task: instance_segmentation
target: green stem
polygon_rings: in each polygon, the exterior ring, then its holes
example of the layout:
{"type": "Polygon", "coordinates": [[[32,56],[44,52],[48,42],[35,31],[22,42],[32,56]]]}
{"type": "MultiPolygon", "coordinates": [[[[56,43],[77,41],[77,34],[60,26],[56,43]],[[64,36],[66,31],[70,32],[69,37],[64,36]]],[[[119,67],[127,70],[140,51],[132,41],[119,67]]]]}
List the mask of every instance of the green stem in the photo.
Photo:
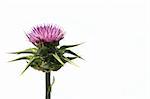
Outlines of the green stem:
{"type": "Polygon", "coordinates": [[[51,99],[51,91],[49,91],[49,89],[51,85],[50,81],[51,79],[50,80],[51,73],[49,71],[48,74],[47,72],[45,76],[46,78],[46,99],[51,99]]]}

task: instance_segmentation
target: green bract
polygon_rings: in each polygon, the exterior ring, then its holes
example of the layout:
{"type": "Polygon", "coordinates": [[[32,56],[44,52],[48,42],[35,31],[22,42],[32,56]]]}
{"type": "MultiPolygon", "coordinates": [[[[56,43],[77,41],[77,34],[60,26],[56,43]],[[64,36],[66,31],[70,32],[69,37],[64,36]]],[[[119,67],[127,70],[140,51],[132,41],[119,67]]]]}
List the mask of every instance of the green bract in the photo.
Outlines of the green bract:
{"type": "Polygon", "coordinates": [[[35,48],[30,48],[22,51],[16,52],[11,53],[14,54],[29,54],[26,56],[24,56],[13,60],[11,61],[26,60],[27,64],[26,67],[22,73],[22,74],[30,67],[32,67],[37,70],[45,72],[55,71],[59,70],[63,65],[64,67],[64,64],[68,62],[72,64],[75,64],[71,61],[74,59],[79,58],[84,59],[78,55],[74,52],[69,49],[69,48],[74,47],[80,45],[80,44],[73,45],[69,45],[59,46],[58,42],[52,44],[50,43],[44,44],[40,44],[35,48]],[[73,55],[71,57],[64,55],[67,54],[65,53],[73,55]]]}

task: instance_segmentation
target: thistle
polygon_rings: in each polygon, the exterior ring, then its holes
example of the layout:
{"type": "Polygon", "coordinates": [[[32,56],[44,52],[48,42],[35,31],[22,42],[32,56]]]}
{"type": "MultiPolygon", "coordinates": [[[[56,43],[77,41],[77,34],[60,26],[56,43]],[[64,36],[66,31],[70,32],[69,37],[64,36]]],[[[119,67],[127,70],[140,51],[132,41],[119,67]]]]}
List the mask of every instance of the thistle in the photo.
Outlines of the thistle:
{"type": "Polygon", "coordinates": [[[29,48],[22,51],[14,52],[11,53],[14,54],[27,54],[26,56],[20,57],[16,59],[12,60],[13,61],[24,60],[28,63],[27,64],[25,68],[21,74],[22,74],[30,67],[43,72],[47,75],[45,76],[46,80],[46,99],[50,99],[51,95],[51,89],[54,82],[54,78],[52,83],[52,85],[50,80],[51,72],[52,71],[57,71],[64,66],[64,64],[68,62],[68,63],[75,64],[71,61],[77,58],[82,58],[74,52],[69,49],[69,48],[74,47],[79,45],[81,44],[70,45],[66,45],[60,46],[58,42],[64,38],[64,30],[60,27],[56,25],[40,25],[42,26],[37,26],[32,28],[31,32],[27,33],[26,35],[31,43],[35,45],[35,47],[33,48],[29,48]],[[72,55],[72,57],[64,55],[67,53],[72,55]]]}

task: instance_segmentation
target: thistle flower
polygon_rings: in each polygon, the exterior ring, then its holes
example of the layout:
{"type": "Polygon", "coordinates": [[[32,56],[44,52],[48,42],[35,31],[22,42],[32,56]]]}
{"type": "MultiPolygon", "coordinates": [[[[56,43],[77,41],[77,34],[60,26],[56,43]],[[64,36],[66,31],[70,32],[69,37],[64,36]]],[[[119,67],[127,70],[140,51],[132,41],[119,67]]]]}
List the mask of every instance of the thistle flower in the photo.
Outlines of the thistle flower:
{"type": "Polygon", "coordinates": [[[26,34],[29,39],[29,41],[33,43],[36,47],[34,48],[29,48],[25,50],[17,52],[13,52],[13,54],[21,54],[26,53],[24,54],[29,54],[31,55],[24,56],[11,61],[24,60],[26,60],[28,64],[22,73],[24,73],[27,69],[27,68],[31,66],[32,67],[37,70],[39,70],[45,72],[56,71],[60,69],[64,64],[68,62],[68,63],[75,64],[70,60],[73,60],[77,58],[82,58],[74,52],[69,49],[70,47],[74,47],[80,45],[80,44],[71,45],[67,45],[59,46],[59,41],[64,38],[64,33],[63,29],[56,25],[43,25],[39,26],[33,27],[32,31],[27,34],[26,34]],[[65,53],[73,55],[73,57],[68,56],[64,55],[67,54],[65,53]]]}
{"type": "Polygon", "coordinates": [[[63,29],[56,25],[42,25],[44,26],[40,26],[34,27],[30,33],[26,34],[29,39],[30,43],[31,42],[35,45],[37,45],[41,43],[51,43],[58,42],[62,39],[64,38],[64,33],[63,29]]]}
{"type": "Polygon", "coordinates": [[[28,54],[25,56],[23,56],[13,60],[12,61],[24,60],[28,63],[27,64],[25,68],[22,73],[22,74],[30,67],[40,71],[45,72],[46,76],[45,75],[46,81],[46,99],[50,99],[51,93],[50,95],[52,85],[54,84],[54,78],[52,84],[50,82],[50,77],[51,71],[57,71],[62,67],[63,67],[65,63],[69,63],[75,65],[72,61],[73,60],[77,58],[81,58],[82,60],[82,57],[81,57],[70,49],[71,48],[77,46],[81,44],[69,45],[67,45],[59,46],[59,41],[64,38],[64,31],[59,26],[53,25],[40,25],[42,26],[33,27],[33,28],[30,32],[26,34],[29,39],[29,41],[33,43],[36,47],[32,48],[29,48],[22,51],[14,52],[11,54],[28,54]],[[70,54],[72,56],[67,56],[66,54],[70,54]]]}

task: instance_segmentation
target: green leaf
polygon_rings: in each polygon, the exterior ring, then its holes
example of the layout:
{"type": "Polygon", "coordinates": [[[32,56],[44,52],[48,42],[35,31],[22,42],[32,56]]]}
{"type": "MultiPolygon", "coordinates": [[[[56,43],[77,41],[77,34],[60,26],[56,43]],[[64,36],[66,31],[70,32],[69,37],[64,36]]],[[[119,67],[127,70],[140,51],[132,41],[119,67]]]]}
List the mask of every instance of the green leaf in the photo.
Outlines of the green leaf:
{"type": "Polygon", "coordinates": [[[69,63],[77,67],[79,67],[79,66],[66,57],[64,57],[64,61],[65,60],[69,63]]]}
{"type": "Polygon", "coordinates": [[[49,48],[45,46],[43,46],[37,50],[37,54],[41,56],[46,56],[48,54],[49,50],[49,48]]]}
{"type": "Polygon", "coordinates": [[[63,65],[61,64],[54,64],[50,66],[50,70],[55,71],[59,70],[63,65]]]}
{"type": "Polygon", "coordinates": [[[32,54],[36,53],[37,49],[38,48],[30,48],[22,51],[14,52],[9,53],[11,54],[18,54],[27,53],[32,54]]]}
{"type": "Polygon", "coordinates": [[[73,47],[78,46],[84,43],[78,43],[80,44],[70,45],[64,45],[59,48],[62,49],[73,47]]]}
{"type": "Polygon", "coordinates": [[[73,55],[84,60],[82,57],[70,50],[65,50],[65,52],[73,55]]]}
{"type": "Polygon", "coordinates": [[[22,75],[29,67],[34,61],[36,58],[33,58],[27,65],[26,67],[21,74],[22,75]]]}
{"type": "Polygon", "coordinates": [[[78,58],[79,57],[66,57],[71,60],[78,58]]]}
{"type": "Polygon", "coordinates": [[[52,87],[55,82],[55,77],[53,75],[53,80],[51,85],[52,87]]]}
{"type": "Polygon", "coordinates": [[[53,80],[51,85],[50,83],[50,86],[48,88],[47,95],[52,91],[52,87],[55,82],[55,77],[53,75],[53,80]]]}
{"type": "Polygon", "coordinates": [[[12,62],[20,60],[29,60],[34,56],[31,55],[29,56],[24,56],[10,61],[8,62],[12,62]]]}
{"type": "Polygon", "coordinates": [[[63,65],[65,64],[63,62],[57,54],[57,53],[53,54],[52,54],[55,59],[60,63],[63,65]]]}

